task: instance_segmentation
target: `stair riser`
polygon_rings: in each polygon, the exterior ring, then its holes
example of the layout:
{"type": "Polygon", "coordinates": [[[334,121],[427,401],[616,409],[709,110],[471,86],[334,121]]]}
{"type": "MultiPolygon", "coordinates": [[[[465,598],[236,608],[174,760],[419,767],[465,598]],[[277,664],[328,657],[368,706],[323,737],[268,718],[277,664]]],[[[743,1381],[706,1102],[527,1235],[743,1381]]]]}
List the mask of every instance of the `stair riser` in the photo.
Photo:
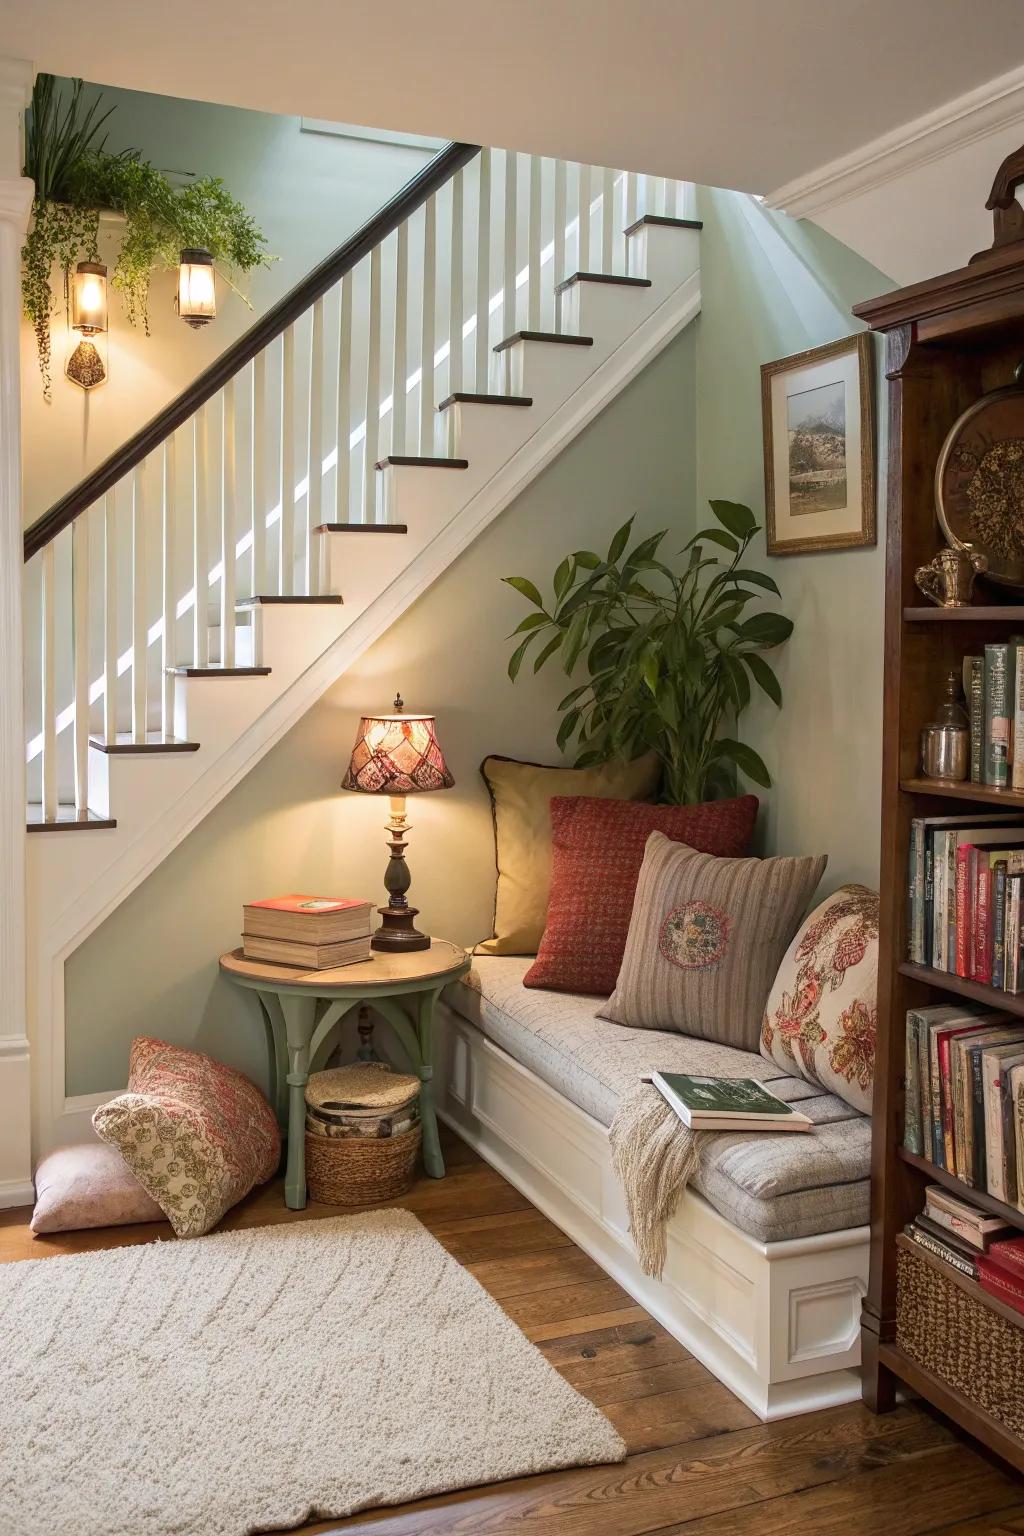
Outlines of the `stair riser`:
{"type": "Polygon", "coordinates": [[[659,295],[657,289],[588,282],[576,282],[558,296],[561,329],[565,332],[592,335],[601,351],[601,340],[633,331],[658,305],[659,295]]]}
{"type": "Polygon", "coordinates": [[[468,458],[471,465],[485,459],[490,462],[507,459],[536,429],[539,419],[535,407],[507,407],[460,401],[446,410],[444,416],[451,418],[448,427],[451,443],[450,451],[453,455],[468,458]]]}
{"type": "Polygon", "coordinates": [[[535,403],[530,409],[534,419],[541,422],[591,375],[597,360],[595,347],[567,346],[527,340],[517,342],[498,355],[504,371],[502,387],[506,392],[530,395],[535,403]]]}
{"type": "Polygon", "coordinates": [[[645,225],[627,240],[628,275],[646,277],[652,280],[655,294],[662,294],[672,289],[699,269],[699,231],[669,226],[645,225]]]}

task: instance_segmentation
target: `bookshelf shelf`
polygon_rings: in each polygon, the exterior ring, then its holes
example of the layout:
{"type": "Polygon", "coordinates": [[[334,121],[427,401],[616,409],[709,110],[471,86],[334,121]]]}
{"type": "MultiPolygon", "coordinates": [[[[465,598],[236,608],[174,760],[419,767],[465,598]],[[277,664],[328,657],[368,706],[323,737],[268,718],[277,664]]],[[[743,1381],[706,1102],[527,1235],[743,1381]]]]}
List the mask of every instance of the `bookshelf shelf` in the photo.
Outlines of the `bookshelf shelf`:
{"type": "Polygon", "coordinates": [[[897,1150],[897,1155],[902,1162],[926,1176],[930,1182],[940,1184],[961,1198],[1003,1219],[1010,1225],[1024,1230],[1024,1211],[1008,1205],[983,1191],[976,1189],[946,1170],[940,1168],[928,1160],[900,1146],[897,1150]]]}
{"type": "MultiPolygon", "coordinates": [[[[950,430],[985,394],[1012,383],[1024,332],[1024,241],[977,257],[967,268],[858,305],[854,313],[885,339],[888,419],[888,503],[885,593],[878,1024],[872,1128],[871,1262],[862,1328],[863,1397],[877,1412],[893,1407],[902,1384],[910,1387],[1023,1472],[1024,1440],[896,1345],[898,1244],[905,1226],[922,1211],[926,1183],[941,1184],[1024,1232],[1023,1215],[903,1149],[907,1010],[957,996],[1024,1019],[1024,998],[908,962],[907,874],[913,819],[922,815],[1024,810],[1024,792],[978,784],[925,779],[919,773],[921,731],[933,717],[950,671],[959,674],[965,657],[1024,631],[1024,604],[999,600],[1017,595],[980,584],[981,603],[955,610],[924,603],[913,577],[946,543],[935,510],[935,472],[950,430]]],[[[987,1292],[980,1326],[1002,1327],[987,1292]]]]}
{"type": "Polygon", "coordinates": [[[980,605],[955,608],[946,608],[931,605],[927,606],[909,606],[903,609],[904,620],[908,623],[954,623],[961,622],[1024,623],[1024,605],[980,605]]]}
{"type": "Polygon", "coordinates": [[[936,988],[983,1004],[992,1009],[1024,1017],[1024,994],[1014,994],[932,967],[903,962],[898,967],[900,975],[936,988]]]}
{"type": "Polygon", "coordinates": [[[1024,810],[1024,791],[1000,788],[970,781],[952,781],[923,778],[910,778],[901,781],[900,788],[904,793],[970,801],[991,806],[1003,806],[1010,810],[1024,810]]]}

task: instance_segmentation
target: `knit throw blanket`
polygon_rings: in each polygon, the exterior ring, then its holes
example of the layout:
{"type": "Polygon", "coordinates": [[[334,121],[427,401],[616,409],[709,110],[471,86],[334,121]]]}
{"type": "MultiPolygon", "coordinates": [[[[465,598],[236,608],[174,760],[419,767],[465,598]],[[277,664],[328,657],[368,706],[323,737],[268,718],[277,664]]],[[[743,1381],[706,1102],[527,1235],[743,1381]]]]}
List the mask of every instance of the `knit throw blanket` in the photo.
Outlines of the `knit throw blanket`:
{"type": "Polygon", "coordinates": [[[661,1279],[666,1259],[666,1224],[674,1213],[699,1160],[700,1137],[707,1132],[695,1132],[686,1127],[653,1085],[642,1081],[635,1084],[620,1103],[609,1131],[613,1168],[625,1194],[631,1233],[641,1267],[647,1275],[661,1279]]]}

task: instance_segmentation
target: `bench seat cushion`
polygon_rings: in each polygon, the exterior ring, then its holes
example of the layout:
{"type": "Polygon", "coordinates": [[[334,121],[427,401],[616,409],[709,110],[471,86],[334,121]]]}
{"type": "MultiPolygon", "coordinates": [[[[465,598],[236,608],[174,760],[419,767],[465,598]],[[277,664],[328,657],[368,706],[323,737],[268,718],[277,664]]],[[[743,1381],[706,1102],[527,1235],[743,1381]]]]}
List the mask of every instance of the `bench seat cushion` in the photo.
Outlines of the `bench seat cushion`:
{"type": "Polygon", "coordinates": [[[771,1242],[860,1226],[867,1222],[871,1124],[842,1100],[805,1081],[786,1076],[778,1066],[757,1054],[671,1031],[637,1030],[597,1017],[602,998],[527,989],[522,983],[530,958],[476,956],[472,973],[445,993],[450,1005],[502,1049],[607,1128],[621,1098],[643,1072],[654,1070],[751,1077],[769,1084],[781,1098],[795,1102],[816,1124],[809,1135],[761,1136],[728,1132],[704,1138],[694,1186],[729,1221],[759,1241],[771,1242]]]}

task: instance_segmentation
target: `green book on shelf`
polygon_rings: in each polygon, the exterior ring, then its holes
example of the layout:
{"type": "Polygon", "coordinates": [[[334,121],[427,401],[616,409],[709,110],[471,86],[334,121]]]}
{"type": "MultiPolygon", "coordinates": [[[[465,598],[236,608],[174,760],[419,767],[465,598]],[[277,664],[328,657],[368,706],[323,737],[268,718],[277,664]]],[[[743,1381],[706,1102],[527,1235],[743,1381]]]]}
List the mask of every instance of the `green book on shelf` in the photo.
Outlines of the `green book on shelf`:
{"type": "Polygon", "coordinates": [[[695,1130],[811,1130],[812,1122],[789,1104],[775,1096],[762,1084],[751,1078],[730,1078],[654,1072],[649,1079],[687,1126],[695,1130]]]}

